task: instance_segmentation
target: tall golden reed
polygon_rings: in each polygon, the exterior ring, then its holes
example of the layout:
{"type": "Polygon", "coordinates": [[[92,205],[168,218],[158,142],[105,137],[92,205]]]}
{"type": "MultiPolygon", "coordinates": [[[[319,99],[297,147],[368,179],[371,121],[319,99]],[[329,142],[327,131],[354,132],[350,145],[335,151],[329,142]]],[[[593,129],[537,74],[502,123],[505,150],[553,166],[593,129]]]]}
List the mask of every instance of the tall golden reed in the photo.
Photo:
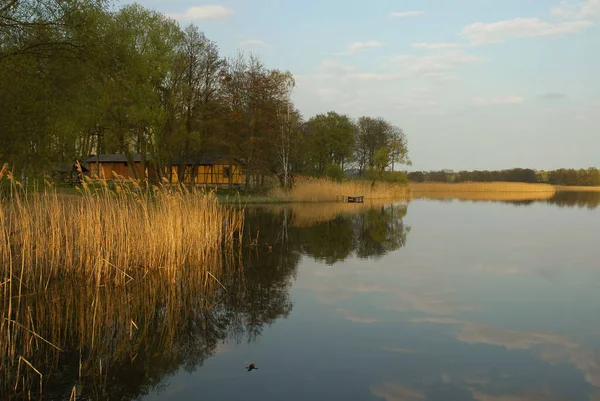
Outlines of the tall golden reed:
{"type": "Polygon", "coordinates": [[[223,246],[233,247],[235,236],[241,233],[243,222],[243,211],[234,205],[227,207],[220,204],[213,192],[196,189],[175,188],[161,185],[145,189],[136,181],[123,182],[111,189],[105,180],[99,188],[92,189],[88,183],[83,183],[80,197],[61,195],[54,191],[27,193],[19,191],[20,184],[8,173],[13,189],[11,198],[0,203],[0,256],[3,262],[0,268],[0,277],[9,278],[13,269],[23,275],[21,283],[28,288],[46,288],[53,278],[68,275],[75,275],[85,281],[98,285],[108,282],[121,284],[157,269],[169,281],[178,280],[178,272],[184,265],[193,265],[204,272],[211,268],[203,263],[211,253],[220,252],[223,246]]]}
{"type": "Polygon", "coordinates": [[[377,182],[372,189],[371,182],[360,180],[351,180],[338,182],[325,178],[297,177],[293,188],[288,193],[279,188],[275,188],[268,194],[272,197],[282,201],[307,202],[330,201],[335,201],[344,196],[364,196],[365,199],[376,199],[403,200],[408,198],[409,194],[407,187],[404,185],[380,182],[377,182]]]}

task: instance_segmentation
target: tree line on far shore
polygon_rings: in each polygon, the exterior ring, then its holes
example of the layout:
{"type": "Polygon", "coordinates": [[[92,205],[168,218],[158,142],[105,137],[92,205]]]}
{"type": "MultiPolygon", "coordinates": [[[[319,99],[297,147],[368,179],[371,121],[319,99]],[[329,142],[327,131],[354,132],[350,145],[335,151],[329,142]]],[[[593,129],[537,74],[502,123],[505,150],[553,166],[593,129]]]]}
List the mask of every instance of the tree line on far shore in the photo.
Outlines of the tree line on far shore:
{"type": "Polygon", "coordinates": [[[593,167],[586,169],[561,169],[546,171],[519,168],[490,171],[460,171],[456,172],[448,170],[432,171],[414,171],[407,174],[409,181],[414,182],[438,182],[449,183],[472,182],[496,182],[500,181],[507,182],[544,183],[555,185],[578,186],[600,186],[600,170],[593,167]]]}
{"type": "Polygon", "coordinates": [[[135,4],[112,9],[106,0],[23,0],[0,3],[0,166],[6,162],[17,177],[41,177],[57,166],[100,153],[121,153],[133,160],[132,154],[138,153],[160,173],[175,160],[181,161],[178,173],[181,182],[188,173],[182,161],[217,155],[244,160],[246,183],[263,183],[265,176],[278,176],[283,186],[289,186],[294,173],[341,178],[348,165],[356,166],[360,173],[376,179],[385,177],[390,165],[408,163],[406,138],[403,131],[381,118],[363,117],[356,119],[330,111],[305,120],[290,98],[296,83],[291,72],[267,68],[256,55],[239,52],[229,58],[220,55],[218,46],[193,23],[183,28],[163,14],[135,4]]]}

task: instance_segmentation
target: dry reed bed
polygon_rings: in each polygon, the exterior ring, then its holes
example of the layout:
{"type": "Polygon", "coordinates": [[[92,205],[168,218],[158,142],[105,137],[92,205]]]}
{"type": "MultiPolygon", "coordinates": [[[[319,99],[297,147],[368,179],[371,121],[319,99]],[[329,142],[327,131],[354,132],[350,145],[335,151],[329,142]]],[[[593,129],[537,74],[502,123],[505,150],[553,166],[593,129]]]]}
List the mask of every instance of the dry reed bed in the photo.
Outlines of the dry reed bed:
{"type": "Polygon", "coordinates": [[[91,360],[105,352],[115,338],[103,332],[110,329],[112,334],[147,330],[139,312],[146,306],[150,321],[157,311],[176,313],[182,307],[181,296],[192,297],[191,289],[210,293],[215,286],[220,286],[225,258],[240,257],[244,210],[234,205],[222,206],[213,192],[158,186],[147,188],[134,181],[118,184],[112,190],[105,181],[100,188],[93,189],[84,183],[81,197],[64,197],[52,191],[28,194],[4,167],[0,172],[0,179],[10,180],[10,195],[0,203],[0,375],[13,380],[12,385],[25,391],[37,376],[43,378],[44,368],[55,363],[65,344],[75,343],[88,350],[87,357],[91,360]],[[70,289],[64,283],[85,289],[86,296],[73,296],[66,305],[63,301],[70,289]],[[114,288],[119,287],[123,297],[101,297],[102,288],[114,288]],[[131,304],[136,304],[136,315],[131,312],[131,304]],[[129,290],[133,285],[137,288],[135,294],[129,290]]]}
{"type": "Polygon", "coordinates": [[[446,192],[417,192],[413,193],[413,199],[449,200],[476,201],[523,201],[546,200],[550,199],[554,196],[554,192],[453,192],[450,191],[446,192]]]}
{"type": "Polygon", "coordinates": [[[511,182],[493,182],[485,183],[475,182],[453,183],[441,183],[429,182],[427,183],[410,183],[409,188],[413,193],[428,192],[534,192],[538,193],[542,192],[546,193],[548,192],[553,193],[557,190],[551,185],[547,184],[538,184],[511,182]]]}
{"type": "Polygon", "coordinates": [[[411,183],[407,185],[379,182],[372,188],[370,182],[357,180],[338,182],[323,178],[298,177],[292,190],[287,192],[279,188],[273,189],[269,194],[273,199],[284,202],[305,202],[338,201],[342,196],[355,195],[362,195],[367,200],[407,200],[413,198],[451,199],[480,200],[519,200],[550,199],[556,192],[555,186],[547,184],[539,184],[503,182],[480,183],[476,182],[454,183],[411,183]]]}
{"type": "Polygon", "coordinates": [[[0,273],[5,279],[17,275],[26,288],[47,288],[49,281],[61,275],[74,274],[84,280],[98,284],[109,282],[121,284],[158,269],[168,281],[175,281],[182,266],[193,265],[201,271],[209,272],[210,268],[205,262],[209,256],[225,247],[234,248],[234,240],[241,232],[243,224],[243,210],[234,206],[226,207],[219,203],[214,193],[197,190],[175,189],[159,185],[145,191],[136,181],[129,185],[118,185],[111,191],[106,183],[98,190],[92,190],[84,183],[80,199],[66,199],[54,192],[27,194],[20,193],[16,182],[11,202],[7,200],[0,205],[0,256],[3,261],[0,273]]]}
{"type": "Polygon", "coordinates": [[[308,202],[335,201],[344,196],[364,196],[365,200],[376,199],[402,200],[408,198],[409,193],[405,185],[377,182],[373,188],[370,182],[357,180],[338,182],[323,178],[297,177],[293,188],[287,192],[279,188],[275,188],[268,194],[274,198],[281,201],[308,202]]]}
{"type": "Polygon", "coordinates": [[[555,188],[558,192],[600,192],[600,186],[560,186],[556,185],[555,188]]]}
{"type": "Polygon", "coordinates": [[[480,200],[514,201],[531,200],[539,200],[550,199],[555,195],[556,191],[553,186],[546,184],[537,184],[506,182],[492,182],[488,183],[466,182],[464,183],[413,183],[409,184],[409,188],[412,198],[439,199],[480,200]]]}

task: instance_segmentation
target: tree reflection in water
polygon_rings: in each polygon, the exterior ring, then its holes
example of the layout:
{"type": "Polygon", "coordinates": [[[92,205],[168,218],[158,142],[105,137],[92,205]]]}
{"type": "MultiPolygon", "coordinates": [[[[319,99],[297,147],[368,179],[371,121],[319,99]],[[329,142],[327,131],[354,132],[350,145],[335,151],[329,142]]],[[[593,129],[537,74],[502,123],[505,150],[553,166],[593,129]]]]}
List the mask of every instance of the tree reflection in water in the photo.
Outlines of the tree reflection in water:
{"type": "MultiPolygon", "coordinates": [[[[252,342],[260,336],[265,326],[289,315],[293,306],[288,293],[303,254],[331,264],[344,260],[353,254],[359,258],[376,258],[404,246],[409,229],[401,221],[407,212],[407,205],[335,205],[306,208],[289,205],[282,207],[255,207],[247,209],[242,253],[212,261],[223,265],[217,280],[189,266],[185,273],[186,279],[173,285],[150,275],[119,288],[108,287],[90,288],[71,281],[54,284],[53,290],[43,294],[3,294],[13,297],[11,317],[31,319],[37,335],[25,332],[18,342],[11,344],[17,354],[25,358],[17,371],[9,369],[7,364],[0,364],[0,400],[38,398],[40,390],[40,377],[25,361],[42,373],[43,398],[49,400],[66,400],[76,393],[78,400],[89,399],[131,400],[161,389],[167,378],[182,369],[191,372],[202,366],[204,361],[216,353],[219,342],[252,342]],[[318,218],[309,214],[318,209],[318,218]]],[[[5,309],[2,318],[9,318],[5,309]]]]}

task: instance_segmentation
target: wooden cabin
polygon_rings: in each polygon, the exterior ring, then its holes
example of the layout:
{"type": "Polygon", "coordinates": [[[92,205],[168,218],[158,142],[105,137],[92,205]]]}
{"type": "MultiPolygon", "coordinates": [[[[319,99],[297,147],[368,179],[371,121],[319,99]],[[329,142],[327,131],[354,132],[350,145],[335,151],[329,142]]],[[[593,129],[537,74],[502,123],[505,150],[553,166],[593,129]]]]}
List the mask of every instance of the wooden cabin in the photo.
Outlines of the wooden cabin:
{"type": "MultiPolygon", "coordinates": [[[[91,174],[108,180],[117,178],[117,176],[121,176],[125,178],[135,178],[140,179],[144,178],[144,172],[147,172],[142,163],[142,154],[133,154],[130,161],[124,154],[101,154],[97,156],[92,156],[84,161],[90,166],[88,168],[91,174]]],[[[151,160],[149,154],[147,157],[147,161],[151,160]]]]}
{"type": "MultiPolygon", "coordinates": [[[[229,186],[230,176],[232,185],[240,185],[244,184],[243,167],[244,163],[238,159],[211,155],[213,156],[191,157],[181,163],[179,158],[173,157],[170,164],[162,170],[164,176],[173,183],[180,182],[180,171],[183,166],[183,183],[188,184],[218,186],[229,186]]],[[[135,178],[140,179],[144,177],[144,172],[149,175],[149,179],[158,179],[149,154],[146,159],[147,165],[143,168],[141,154],[133,154],[130,161],[124,154],[101,154],[97,156],[92,156],[85,160],[91,175],[111,180],[121,176],[125,178],[135,178]]]]}
{"type": "MultiPolygon", "coordinates": [[[[244,184],[243,167],[244,163],[240,160],[235,158],[229,159],[228,157],[212,156],[205,156],[198,158],[189,158],[183,163],[184,167],[184,174],[183,183],[190,184],[216,186],[228,186],[231,178],[231,185],[240,185],[244,184]]],[[[180,181],[180,177],[181,164],[178,159],[174,159],[171,166],[171,182],[175,183],[180,181]]]]}

